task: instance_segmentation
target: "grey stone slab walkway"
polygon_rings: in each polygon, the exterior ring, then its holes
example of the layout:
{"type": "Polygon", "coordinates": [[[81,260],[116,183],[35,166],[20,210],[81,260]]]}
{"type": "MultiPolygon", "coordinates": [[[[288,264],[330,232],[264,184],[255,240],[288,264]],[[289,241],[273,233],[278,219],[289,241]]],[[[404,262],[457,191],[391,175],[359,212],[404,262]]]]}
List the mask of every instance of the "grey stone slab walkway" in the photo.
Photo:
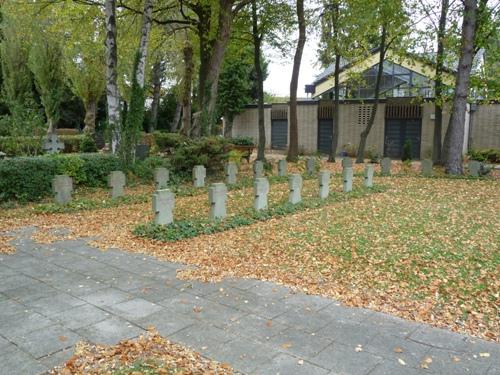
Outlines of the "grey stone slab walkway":
{"type": "Polygon", "coordinates": [[[62,241],[47,245],[33,243],[30,239],[32,228],[17,231],[13,242],[18,251],[11,255],[0,255],[0,372],[7,374],[39,374],[69,358],[74,344],[80,340],[111,344],[140,335],[149,325],[154,325],[164,337],[191,347],[206,357],[231,364],[237,371],[247,374],[353,374],[357,375],[406,374],[500,374],[500,345],[399,319],[388,315],[362,309],[348,308],[330,299],[294,293],[287,288],[263,281],[243,279],[227,280],[214,284],[176,280],[176,270],[183,265],[157,261],[151,257],[114,250],[103,252],[88,246],[83,240],[62,241]],[[433,358],[427,369],[420,368],[423,358],[433,358]]]}

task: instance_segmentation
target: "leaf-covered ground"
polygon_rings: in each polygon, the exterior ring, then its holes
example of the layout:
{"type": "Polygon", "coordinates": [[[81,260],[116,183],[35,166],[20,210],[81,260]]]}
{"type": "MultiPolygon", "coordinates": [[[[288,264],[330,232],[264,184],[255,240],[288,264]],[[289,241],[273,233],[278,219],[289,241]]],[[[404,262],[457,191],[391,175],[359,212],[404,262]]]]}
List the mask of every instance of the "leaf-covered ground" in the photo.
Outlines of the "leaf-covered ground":
{"type": "MultiPolygon", "coordinates": [[[[352,306],[365,307],[498,341],[500,330],[499,308],[500,234],[500,184],[498,180],[479,180],[407,177],[375,178],[375,183],[389,186],[387,191],[356,199],[350,199],[317,209],[224,232],[171,243],[165,243],[134,237],[131,232],[135,225],[151,219],[150,202],[122,205],[110,208],[64,214],[26,214],[27,207],[7,214],[0,220],[0,231],[31,224],[41,228],[35,236],[38,241],[45,242],[59,239],[49,229],[64,227],[71,229],[69,237],[100,236],[93,244],[104,249],[111,247],[153,254],[162,259],[182,262],[199,266],[180,273],[178,277],[214,280],[229,276],[250,277],[269,280],[295,287],[309,293],[330,296],[352,306]]],[[[206,193],[191,197],[178,197],[175,215],[180,218],[208,215],[208,205],[206,193]]],[[[252,205],[252,188],[230,191],[228,214],[235,214],[252,205]]],[[[272,185],[271,201],[286,200],[287,184],[272,185]]],[[[303,196],[317,195],[317,181],[306,180],[303,196]]],[[[341,180],[337,175],[332,181],[332,190],[341,191],[341,180]]],[[[339,164],[329,168],[340,171],[339,164]]],[[[361,184],[361,178],[356,177],[356,184],[361,184]]]]}
{"type": "Polygon", "coordinates": [[[230,366],[203,358],[199,354],[179,345],[172,343],[161,337],[155,330],[151,330],[144,335],[132,340],[124,340],[114,346],[97,345],[81,342],[76,345],[74,354],[66,363],[53,369],[49,374],[56,375],[82,374],[117,375],[133,374],[150,375],[193,375],[212,374],[229,375],[234,374],[230,366]]]}

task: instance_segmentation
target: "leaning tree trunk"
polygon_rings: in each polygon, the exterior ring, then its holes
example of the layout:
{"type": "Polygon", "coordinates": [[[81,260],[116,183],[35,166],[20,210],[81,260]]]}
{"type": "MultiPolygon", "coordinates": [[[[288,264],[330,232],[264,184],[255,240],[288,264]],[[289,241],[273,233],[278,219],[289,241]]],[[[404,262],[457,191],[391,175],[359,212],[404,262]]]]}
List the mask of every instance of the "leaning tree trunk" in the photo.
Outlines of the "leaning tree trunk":
{"type": "Polygon", "coordinates": [[[95,133],[95,126],[97,107],[97,99],[93,98],[89,98],[85,103],[85,107],[84,130],[85,133],[91,134],[95,133]]]}
{"type": "Polygon", "coordinates": [[[180,133],[187,136],[191,134],[195,136],[199,136],[198,132],[199,128],[195,128],[191,129],[191,121],[192,109],[191,105],[192,87],[192,81],[194,68],[193,57],[193,49],[191,45],[187,39],[186,43],[183,49],[184,65],[184,73],[182,85],[181,101],[182,107],[182,123],[180,133]]]}
{"type": "Polygon", "coordinates": [[[263,75],[261,61],[261,46],[262,38],[259,34],[258,27],[258,17],[256,0],[252,0],[252,33],[254,48],[254,66],[256,74],[257,86],[258,112],[258,139],[257,160],[265,161],[265,145],[266,141],[265,132],[264,107],[263,75]]]}
{"type": "Polygon", "coordinates": [[[231,138],[232,136],[232,131],[234,118],[233,117],[231,114],[225,114],[224,117],[224,134],[223,134],[225,138],[231,138]]]}
{"type": "Polygon", "coordinates": [[[298,130],[297,107],[297,91],[300,68],[303,51],[306,39],[305,30],[306,29],[304,11],[304,0],[297,0],[296,8],[297,12],[299,31],[299,36],[296,50],[294,58],[290,88],[290,142],[288,150],[287,160],[292,161],[297,161],[298,157],[298,130]]]}
{"type": "Polygon", "coordinates": [[[365,151],[367,138],[373,126],[378,108],[380,92],[380,86],[381,80],[383,73],[383,64],[385,59],[386,47],[386,29],[383,25],[382,30],[379,49],[380,47],[379,57],[378,68],[374,90],[374,101],[372,107],[371,113],[366,128],[361,132],[360,137],[360,141],[359,146],[357,152],[356,163],[364,163],[364,153],[365,151]]]}
{"type": "Polygon", "coordinates": [[[474,42],[477,18],[477,4],[476,0],[464,0],[464,12],[462,28],[461,52],[456,77],[455,91],[450,120],[444,141],[443,150],[443,159],[446,173],[453,174],[463,174],[463,162],[462,157],[464,138],[466,110],[467,101],[470,79],[470,75],[474,54],[474,42]]]}
{"type": "Polygon", "coordinates": [[[158,120],[158,113],[161,96],[161,88],[162,82],[163,68],[164,64],[159,60],[154,63],[152,75],[153,91],[153,98],[151,106],[151,114],[148,128],[148,132],[151,133],[157,128],[158,120]]]}
{"type": "Polygon", "coordinates": [[[106,37],[105,41],[106,51],[106,90],[108,117],[108,122],[111,132],[111,144],[113,154],[117,152],[121,137],[120,108],[120,99],[117,81],[117,69],[116,16],[116,0],[106,0],[105,5],[105,15],[106,37]]]}
{"type": "Polygon", "coordinates": [[[435,83],[435,121],[433,141],[433,160],[434,164],[441,164],[442,158],[442,127],[443,101],[443,83],[442,79],[444,66],[444,41],[446,29],[446,21],[449,5],[449,0],[442,0],[441,11],[437,35],[437,51],[436,60],[435,83]]]}
{"type": "Polygon", "coordinates": [[[146,0],[144,7],[143,22],[141,30],[141,37],[139,47],[139,58],[137,66],[137,69],[135,73],[137,82],[141,88],[144,88],[146,60],[150,30],[151,30],[152,20],[153,0],[146,0]]]}

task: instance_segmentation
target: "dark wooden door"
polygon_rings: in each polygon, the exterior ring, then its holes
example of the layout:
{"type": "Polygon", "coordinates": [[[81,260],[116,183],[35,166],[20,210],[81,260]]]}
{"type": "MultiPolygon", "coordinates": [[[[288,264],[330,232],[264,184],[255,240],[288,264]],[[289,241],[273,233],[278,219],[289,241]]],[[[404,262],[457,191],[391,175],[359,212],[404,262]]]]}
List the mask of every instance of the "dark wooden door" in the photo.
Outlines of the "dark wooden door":
{"type": "Polygon", "coordinates": [[[391,158],[401,158],[403,151],[403,146],[407,139],[411,141],[412,145],[412,159],[420,159],[421,137],[421,119],[385,119],[385,126],[384,155],[391,158]]]}
{"type": "Polygon", "coordinates": [[[318,151],[325,154],[329,154],[331,150],[331,146],[333,129],[333,119],[320,119],[318,122],[318,148],[317,146],[318,151]]]}
{"type": "Polygon", "coordinates": [[[288,121],[285,119],[281,119],[279,120],[272,120],[271,127],[271,149],[287,149],[288,133],[288,121]]]}

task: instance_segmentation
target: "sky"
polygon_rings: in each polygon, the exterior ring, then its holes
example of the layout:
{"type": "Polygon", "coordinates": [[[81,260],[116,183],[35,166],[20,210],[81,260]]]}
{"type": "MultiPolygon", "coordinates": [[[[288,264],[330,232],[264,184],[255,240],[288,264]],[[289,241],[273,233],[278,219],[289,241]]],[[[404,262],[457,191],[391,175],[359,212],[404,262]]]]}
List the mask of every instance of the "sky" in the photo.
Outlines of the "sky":
{"type": "MultiPolygon", "coordinates": [[[[272,54],[266,54],[270,61],[268,67],[269,74],[264,84],[264,90],[277,96],[289,96],[291,73],[292,73],[293,61],[295,50],[293,50],[287,58],[281,58],[272,54]]],[[[315,66],[317,63],[317,48],[318,40],[314,38],[307,40],[304,48],[299,76],[298,90],[297,94],[299,98],[307,97],[304,89],[306,84],[310,84],[314,81],[314,77],[319,74],[322,70],[320,66],[315,66]]]]}

